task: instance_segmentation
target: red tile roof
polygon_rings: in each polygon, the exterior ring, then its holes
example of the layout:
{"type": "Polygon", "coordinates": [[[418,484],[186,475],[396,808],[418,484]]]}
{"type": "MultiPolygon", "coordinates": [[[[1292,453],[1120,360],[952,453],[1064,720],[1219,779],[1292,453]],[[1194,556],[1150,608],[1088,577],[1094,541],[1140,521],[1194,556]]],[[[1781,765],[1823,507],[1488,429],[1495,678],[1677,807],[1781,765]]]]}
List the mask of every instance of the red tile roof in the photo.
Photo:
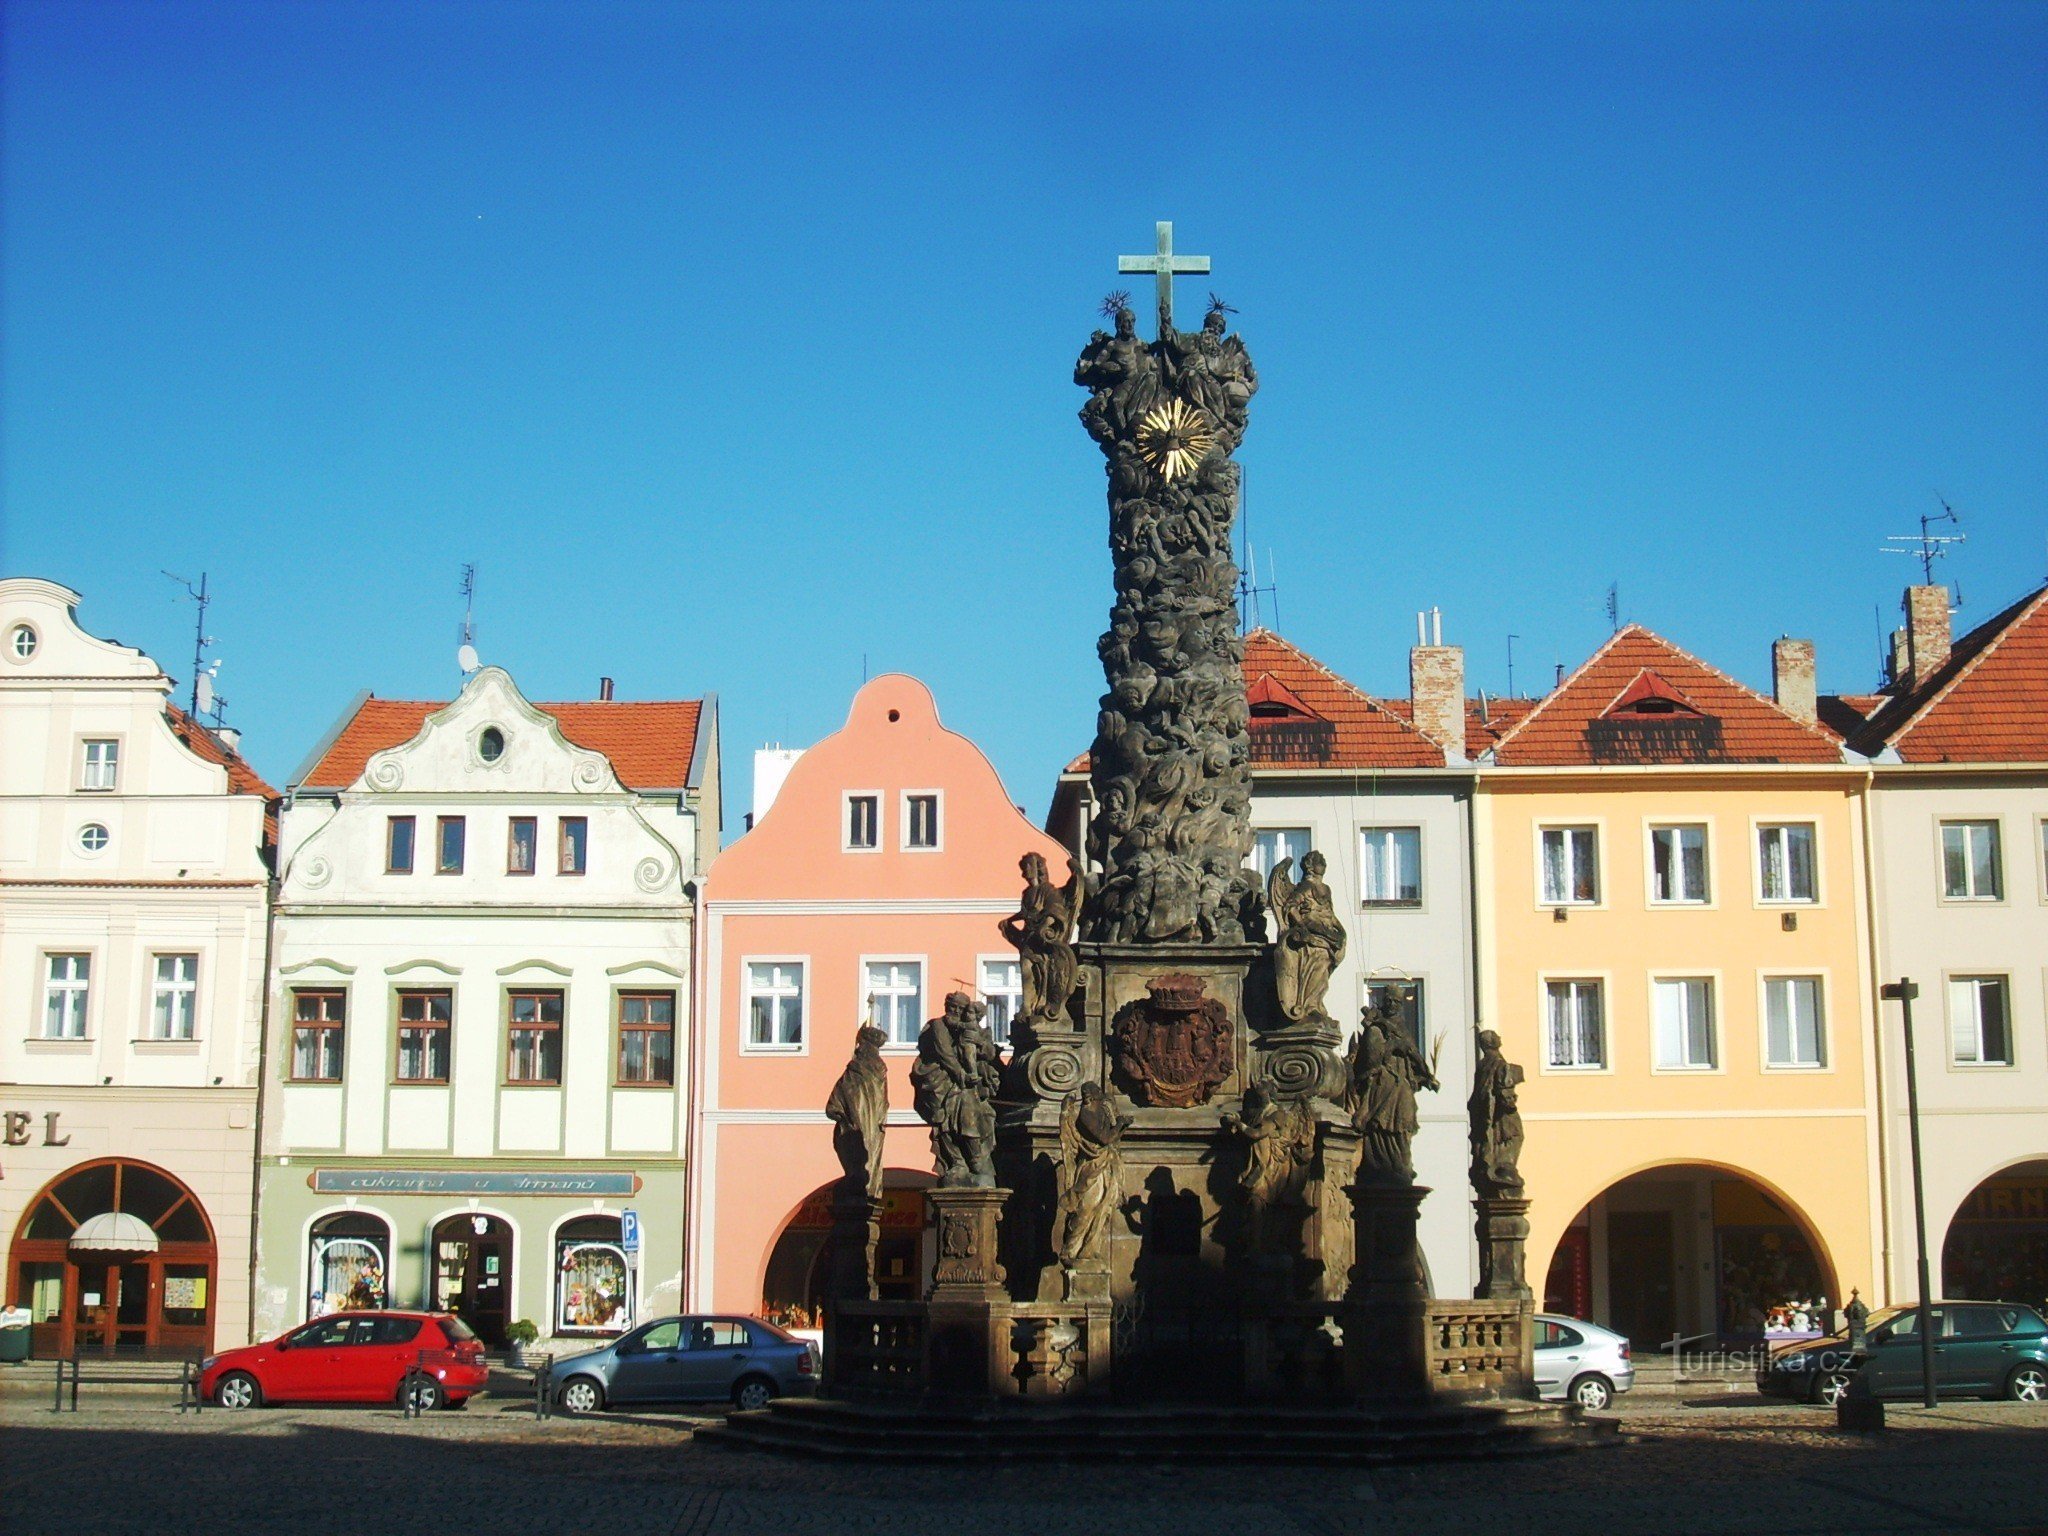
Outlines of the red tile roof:
{"type": "Polygon", "coordinates": [[[1839,744],[1825,729],[1799,720],[1702,661],[1638,624],[1622,628],[1575,672],[1534,707],[1494,746],[1496,761],[1505,766],[1650,765],[1697,763],[1826,763],[1842,761],[1839,744]],[[1649,713],[1653,700],[1671,706],[1668,713],[1649,713]]]}
{"type": "Polygon", "coordinates": [[[1957,641],[1946,663],[1919,688],[1888,698],[1851,741],[1856,750],[1872,755],[1890,745],[1907,763],[2048,762],[2048,586],[2028,594],[1957,641]]]}
{"type": "Polygon", "coordinates": [[[266,855],[276,847],[278,831],[277,808],[278,792],[258,775],[246,761],[215,734],[174,705],[166,703],[165,716],[172,733],[189,749],[204,760],[224,767],[227,771],[229,792],[262,797],[265,803],[262,837],[266,855]]]}
{"type": "MultiPolygon", "coordinates": [[[[637,702],[611,701],[536,703],[533,707],[555,718],[566,739],[578,746],[605,754],[625,787],[635,790],[681,789],[689,785],[702,706],[699,700],[637,702]]],[[[303,788],[338,789],[356,782],[373,754],[404,743],[417,735],[430,715],[447,707],[447,701],[406,701],[366,699],[303,779],[303,788]]]]}
{"type": "Polygon", "coordinates": [[[1875,709],[1885,702],[1886,696],[1881,694],[1864,694],[1821,695],[1817,701],[1817,712],[1820,725],[1845,741],[1862,729],[1875,709]]]}

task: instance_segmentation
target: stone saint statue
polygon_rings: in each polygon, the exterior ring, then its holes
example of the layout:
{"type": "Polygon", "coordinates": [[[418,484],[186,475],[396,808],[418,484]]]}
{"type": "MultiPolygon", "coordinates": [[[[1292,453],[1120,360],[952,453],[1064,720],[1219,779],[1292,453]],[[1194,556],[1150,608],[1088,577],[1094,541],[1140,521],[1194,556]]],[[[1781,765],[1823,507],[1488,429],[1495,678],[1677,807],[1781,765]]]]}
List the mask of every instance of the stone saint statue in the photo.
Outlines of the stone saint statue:
{"type": "Polygon", "coordinates": [[[1060,1128],[1061,1159],[1057,1172],[1058,1199],[1052,1240],[1063,1268],[1072,1269],[1100,1264],[1109,1218],[1124,1202],[1121,1136],[1133,1121],[1118,1114],[1106,1090],[1091,1081],[1069,1095],[1063,1107],[1060,1128]]]}
{"type": "Polygon", "coordinates": [[[1278,933],[1274,957],[1275,982],[1282,1013],[1294,1022],[1332,1022],[1326,1010],[1326,995],[1334,969],[1347,951],[1347,934],[1337,919],[1331,894],[1323,878],[1327,866],[1323,854],[1313,850],[1302,856],[1302,879],[1297,883],[1290,880],[1291,858],[1280,859],[1268,878],[1268,901],[1278,933]]]}
{"type": "Polygon", "coordinates": [[[1525,1135],[1518,1107],[1518,1087],[1525,1079],[1524,1069],[1505,1060],[1498,1032],[1483,1029],[1477,1037],[1480,1050],[1469,1104],[1472,1162],[1471,1171],[1475,1190],[1482,1195],[1519,1195],[1524,1183],[1517,1166],[1525,1135]]]}
{"type": "Polygon", "coordinates": [[[1002,921],[999,931],[1020,953],[1024,1010],[1018,1022],[1028,1025],[1056,1025],[1066,1017],[1067,1006],[1077,984],[1078,960],[1071,940],[1086,888],[1083,876],[1076,870],[1063,888],[1052,885],[1045,859],[1036,852],[1026,854],[1019,864],[1026,884],[1018,912],[1002,921]]]}
{"type": "Polygon", "coordinates": [[[1224,1131],[1243,1140],[1245,1163],[1238,1177],[1238,1189],[1245,1206],[1252,1252],[1265,1253],[1273,1249],[1273,1213],[1280,1208],[1303,1206],[1315,1158],[1316,1128],[1313,1116],[1303,1104],[1272,1100],[1263,1084],[1254,1084],[1244,1095],[1241,1114],[1226,1114],[1221,1118],[1224,1131]]]}
{"type": "Polygon", "coordinates": [[[965,993],[955,992],[947,996],[943,1016],[928,1022],[920,1034],[917,1060],[911,1070],[915,1112],[930,1125],[936,1170],[941,1188],[995,1187],[992,1154],[996,1124],[993,1104],[1003,1068],[998,1048],[981,1022],[986,1010],[965,993]]]}
{"type": "Polygon", "coordinates": [[[1354,1126],[1361,1134],[1359,1177],[1362,1182],[1385,1184],[1413,1184],[1412,1141],[1419,1127],[1417,1089],[1438,1090],[1440,1086],[1433,1070],[1394,1013],[1370,1005],[1363,1011],[1361,1030],[1354,1043],[1349,1061],[1352,1084],[1347,1100],[1354,1126]]]}
{"type": "Polygon", "coordinates": [[[879,1050],[888,1037],[880,1030],[864,1024],[857,1032],[855,1050],[828,1098],[826,1112],[833,1123],[833,1146],[842,1166],[846,1184],[863,1189],[870,1198],[880,1198],[883,1187],[883,1144],[888,1105],[887,1071],[879,1050]]]}

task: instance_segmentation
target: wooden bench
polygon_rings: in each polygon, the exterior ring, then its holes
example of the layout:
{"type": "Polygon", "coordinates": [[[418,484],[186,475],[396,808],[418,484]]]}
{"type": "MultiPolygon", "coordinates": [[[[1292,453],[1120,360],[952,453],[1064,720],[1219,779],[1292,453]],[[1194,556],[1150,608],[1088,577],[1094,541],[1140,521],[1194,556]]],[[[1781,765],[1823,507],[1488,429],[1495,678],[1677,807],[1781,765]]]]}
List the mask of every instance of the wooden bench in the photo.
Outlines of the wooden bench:
{"type": "Polygon", "coordinates": [[[56,1359],[54,1412],[65,1411],[68,1384],[68,1408],[76,1413],[80,1386],[117,1385],[144,1385],[177,1386],[179,1412],[200,1412],[204,1407],[199,1388],[200,1360],[194,1356],[167,1357],[77,1356],[56,1359]]]}

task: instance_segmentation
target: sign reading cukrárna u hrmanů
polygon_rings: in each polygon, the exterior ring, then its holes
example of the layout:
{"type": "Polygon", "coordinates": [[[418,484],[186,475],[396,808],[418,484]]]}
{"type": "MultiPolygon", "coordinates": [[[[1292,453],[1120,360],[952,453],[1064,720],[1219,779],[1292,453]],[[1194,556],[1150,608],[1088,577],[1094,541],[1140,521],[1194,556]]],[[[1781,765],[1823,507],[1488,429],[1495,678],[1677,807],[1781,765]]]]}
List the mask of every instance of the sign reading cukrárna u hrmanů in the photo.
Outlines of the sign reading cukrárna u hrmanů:
{"type": "Polygon", "coordinates": [[[642,1184],[637,1174],[631,1172],[389,1169],[351,1169],[317,1168],[309,1175],[308,1184],[315,1192],[335,1194],[400,1194],[534,1196],[627,1196],[639,1193],[642,1184]]]}

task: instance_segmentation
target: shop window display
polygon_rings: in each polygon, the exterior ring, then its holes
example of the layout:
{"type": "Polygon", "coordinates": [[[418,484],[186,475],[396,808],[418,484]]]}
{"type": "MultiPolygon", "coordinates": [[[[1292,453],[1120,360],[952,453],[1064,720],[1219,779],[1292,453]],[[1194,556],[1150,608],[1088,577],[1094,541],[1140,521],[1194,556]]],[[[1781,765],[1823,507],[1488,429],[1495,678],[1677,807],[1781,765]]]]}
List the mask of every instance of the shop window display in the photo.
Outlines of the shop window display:
{"type": "Polygon", "coordinates": [[[561,1333],[618,1333],[630,1326],[632,1315],[632,1267],[622,1245],[620,1219],[615,1216],[582,1218],[565,1224],[556,1235],[556,1270],[557,1284],[555,1332],[561,1333]]]}
{"type": "Polygon", "coordinates": [[[339,1312],[380,1309],[387,1304],[386,1277],[389,1265],[390,1236],[388,1228],[380,1218],[359,1214],[330,1216],[315,1224],[310,1242],[308,1318],[339,1312]]]}

